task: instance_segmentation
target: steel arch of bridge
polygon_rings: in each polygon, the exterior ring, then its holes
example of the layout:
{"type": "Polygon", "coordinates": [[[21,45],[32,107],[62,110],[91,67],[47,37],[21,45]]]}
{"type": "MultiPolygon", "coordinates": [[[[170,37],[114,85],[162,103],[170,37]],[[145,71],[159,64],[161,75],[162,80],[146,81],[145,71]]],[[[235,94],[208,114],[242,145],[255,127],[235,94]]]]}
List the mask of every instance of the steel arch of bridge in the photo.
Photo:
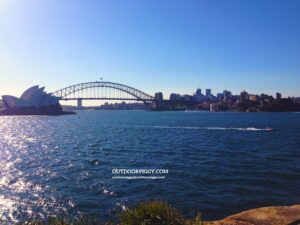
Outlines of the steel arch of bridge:
{"type": "Polygon", "coordinates": [[[154,101],[154,97],[143,92],[135,88],[125,85],[117,83],[105,81],[95,81],[97,82],[92,82],[82,83],[70,86],[56,91],[51,94],[58,97],[62,100],[75,100],[82,99],[93,100],[97,99],[108,100],[134,100],[138,101],[149,102],[154,101]],[[127,97],[129,96],[123,97],[118,97],[102,96],[90,97],[92,96],[80,97],[71,97],[71,95],[87,89],[92,89],[95,88],[105,89],[106,88],[116,90],[120,92],[128,94],[129,95],[133,97],[131,98],[127,97]]]}

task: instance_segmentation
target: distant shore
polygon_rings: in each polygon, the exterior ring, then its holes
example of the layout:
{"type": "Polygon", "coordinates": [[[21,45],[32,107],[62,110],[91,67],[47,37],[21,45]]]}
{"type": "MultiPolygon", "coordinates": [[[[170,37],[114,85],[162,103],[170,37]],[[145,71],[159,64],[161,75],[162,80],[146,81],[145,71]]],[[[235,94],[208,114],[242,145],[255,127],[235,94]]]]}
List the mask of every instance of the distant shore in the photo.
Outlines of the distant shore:
{"type": "Polygon", "coordinates": [[[92,109],[97,110],[138,110],[161,111],[202,111],[225,112],[300,112],[300,103],[289,98],[277,100],[273,99],[266,101],[261,101],[261,102],[246,100],[238,103],[229,101],[206,102],[180,101],[173,101],[165,100],[154,102],[150,105],[146,105],[143,103],[128,103],[124,102],[120,103],[106,103],[100,106],[94,106],[80,107],[67,105],[63,106],[64,110],[88,110],[92,109]]]}

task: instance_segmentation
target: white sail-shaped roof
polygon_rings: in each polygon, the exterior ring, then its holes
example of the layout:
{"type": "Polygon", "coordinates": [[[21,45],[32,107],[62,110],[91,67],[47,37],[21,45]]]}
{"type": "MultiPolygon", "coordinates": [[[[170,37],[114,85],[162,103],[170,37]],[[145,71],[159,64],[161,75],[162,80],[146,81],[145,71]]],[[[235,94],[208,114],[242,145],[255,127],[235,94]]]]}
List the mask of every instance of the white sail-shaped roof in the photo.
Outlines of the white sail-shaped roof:
{"type": "Polygon", "coordinates": [[[22,94],[21,98],[17,98],[13,96],[7,95],[2,96],[4,102],[4,106],[7,108],[24,107],[37,107],[35,108],[41,107],[45,107],[59,104],[59,99],[56,97],[51,95],[44,92],[44,87],[40,88],[38,87],[40,86],[36,85],[28,89],[22,94]]]}
{"type": "Polygon", "coordinates": [[[4,95],[3,97],[2,95],[3,102],[4,100],[4,105],[7,107],[11,108],[20,107],[25,107],[29,106],[28,102],[22,99],[17,98],[13,96],[8,95],[4,95]]]}
{"type": "Polygon", "coordinates": [[[53,96],[50,95],[52,94],[45,94],[47,95],[43,95],[43,97],[41,101],[41,104],[39,105],[43,106],[41,107],[51,105],[51,101],[53,97],[53,96]]]}
{"type": "Polygon", "coordinates": [[[40,88],[33,91],[27,100],[31,106],[38,107],[40,106],[40,103],[44,94],[43,89],[44,91],[44,87],[42,88],[40,88]]]}
{"type": "Polygon", "coordinates": [[[28,89],[22,94],[20,98],[24,100],[29,100],[27,99],[31,98],[32,94],[34,94],[35,91],[39,90],[39,86],[37,85],[35,86],[34,86],[28,89]]]}
{"type": "Polygon", "coordinates": [[[5,96],[2,96],[3,101],[5,106],[8,107],[16,107],[17,103],[17,99],[19,99],[13,96],[7,95],[3,95],[5,96]]]}

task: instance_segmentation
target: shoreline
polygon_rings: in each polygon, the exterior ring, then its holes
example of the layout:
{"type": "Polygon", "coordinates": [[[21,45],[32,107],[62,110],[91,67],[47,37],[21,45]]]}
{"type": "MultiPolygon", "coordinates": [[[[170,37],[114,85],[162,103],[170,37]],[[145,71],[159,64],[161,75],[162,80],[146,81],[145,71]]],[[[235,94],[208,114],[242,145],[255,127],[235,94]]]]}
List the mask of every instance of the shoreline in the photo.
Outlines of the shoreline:
{"type": "Polygon", "coordinates": [[[212,221],[205,221],[203,225],[296,225],[300,224],[300,205],[293,205],[289,206],[273,206],[250,209],[236,214],[231,215],[220,220],[212,221]]]}
{"type": "Polygon", "coordinates": [[[76,112],[70,111],[65,111],[60,108],[54,107],[37,108],[31,107],[27,107],[29,108],[16,108],[0,109],[0,116],[15,116],[34,115],[49,115],[53,116],[66,115],[71,115],[76,114],[76,112]]]}
{"type": "MultiPolygon", "coordinates": [[[[12,224],[21,224],[42,225],[46,224],[53,225],[70,225],[74,224],[89,225],[93,224],[96,225],[128,225],[128,222],[138,225],[143,224],[150,224],[149,221],[156,225],[160,224],[171,225],[300,225],[300,204],[287,206],[272,206],[249,209],[235,214],[230,215],[220,220],[208,221],[203,221],[199,212],[195,217],[188,219],[184,219],[176,209],[164,202],[159,201],[153,202],[145,202],[139,203],[136,207],[127,209],[121,213],[119,215],[116,219],[100,223],[88,217],[83,217],[78,220],[74,220],[64,219],[64,217],[56,216],[49,217],[45,220],[32,220],[30,219],[26,221],[14,223],[12,224]]],[[[0,219],[0,223],[5,222],[0,219]]]]}

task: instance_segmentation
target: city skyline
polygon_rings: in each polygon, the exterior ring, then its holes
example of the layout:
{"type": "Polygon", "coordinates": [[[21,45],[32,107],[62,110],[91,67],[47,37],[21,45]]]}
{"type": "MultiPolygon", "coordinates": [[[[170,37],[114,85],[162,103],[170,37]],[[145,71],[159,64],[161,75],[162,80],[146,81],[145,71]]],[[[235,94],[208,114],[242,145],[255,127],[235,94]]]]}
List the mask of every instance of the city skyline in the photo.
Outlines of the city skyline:
{"type": "Polygon", "coordinates": [[[186,2],[154,1],[149,2],[133,1],[124,2],[92,1],[85,3],[77,1],[40,1],[30,0],[18,2],[2,0],[0,6],[0,72],[0,95],[8,94],[18,96],[28,87],[38,84],[46,87],[47,92],[51,92],[72,84],[97,80],[101,77],[107,80],[130,85],[152,95],[159,90],[167,96],[174,92],[191,95],[197,87],[210,88],[216,93],[221,92],[226,89],[238,94],[245,89],[250,93],[265,93],[273,96],[279,91],[283,97],[293,96],[300,97],[298,85],[300,81],[300,28],[299,1],[190,1],[186,2]]]}
{"type": "MultiPolygon", "coordinates": [[[[258,94],[250,93],[244,90],[237,95],[228,90],[224,90],[223,92],[214,94],[210,88],[203,90],[198,87],[196,91],[192,95],[175,93],[171,93],[169,98],[164,96],[162,92],[156,92],[154,96],[149,95],[135,88],[125,85],[112,82],[102,81],[96,81],[79,84],[63,88],[53,93],[48,93],[44,91],[44,87],[34,86],[26,89],[20,97],[8,95],[2,96],[1,107],[5,108],[0,112],[5,115],[14,113],[18,114],[37,113],[45,113],[56,114],[64,113],[58,100],[77,102],[77,109],[84,109],[83,101],[89,102],[88,106],[100,106],[99,101],[105,101],[105,107],[101,109],[120,109],[124,109],[125,105],[125,101],[136,101],[143,102],[145,108],[156,111],[173,110],[181,110],[185,109],[194,110],[225,111],[244,111],[248,112],[271,111],[299,111],[300,107],[300,97],[294,98],[283,98],[281,93],[276,92],[275,96],[262,93],[258,94]],[[122,104],[116,105],[107,105],[117,100],[122,102],[122,104]]],[[[138,104],[126,106],[126,109],[137,109],[138,104]]],[[[67,111],[65,113],[74,113],[67,111]]]]}

